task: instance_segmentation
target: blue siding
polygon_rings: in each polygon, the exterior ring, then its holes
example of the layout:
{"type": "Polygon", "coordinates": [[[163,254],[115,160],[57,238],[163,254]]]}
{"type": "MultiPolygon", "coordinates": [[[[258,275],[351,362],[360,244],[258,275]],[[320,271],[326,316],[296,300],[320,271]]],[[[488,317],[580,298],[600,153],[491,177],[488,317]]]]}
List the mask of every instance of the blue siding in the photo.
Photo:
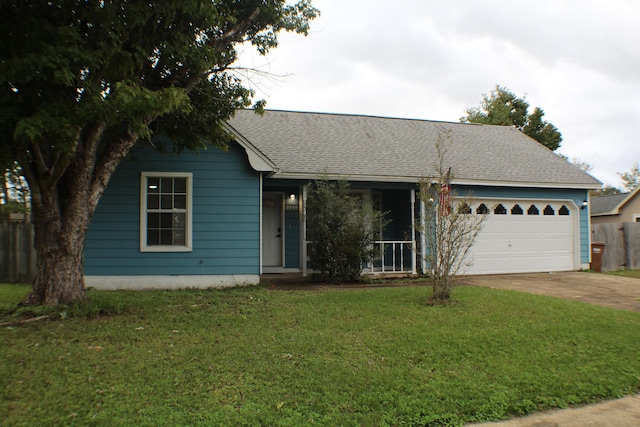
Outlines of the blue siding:
{"type": "MultiPolygon", "coordinates": [[[[485,187],[463,186],[456,186],[453,190],[462,195],[468,194],[475,197],[488,198],[502,198],[545,199],[572,200],[578,208],[576,209],[580,216],[580,255],[581,263],[589,263],[590,259],[589,237],[590,237],[588,209],[580,209],[584,200],[587,200],[588,190],[570,189],[517,188],[515,187],[485,187]]],[[[572,211],[576,211],[575,207],[572,211]]]]}
{"type": "Polygon", "coordinates": [[[259,243],[260,181],[259,174],[251,169],[242,149],[234,145],[226,152],[213,148],[198,153],[186,152],[178,156],[158,153],[147,148],[136,152],[133,160],[126,160],[119,166],[99,204],[91,223],[85,245],[85,275],[232,275],[259,274],[259,243]],[[140,175],[142,171],[155,172],[193,172],[193,250],[189,252],[140,252],[139,240],[140,232],[140,175]]]}

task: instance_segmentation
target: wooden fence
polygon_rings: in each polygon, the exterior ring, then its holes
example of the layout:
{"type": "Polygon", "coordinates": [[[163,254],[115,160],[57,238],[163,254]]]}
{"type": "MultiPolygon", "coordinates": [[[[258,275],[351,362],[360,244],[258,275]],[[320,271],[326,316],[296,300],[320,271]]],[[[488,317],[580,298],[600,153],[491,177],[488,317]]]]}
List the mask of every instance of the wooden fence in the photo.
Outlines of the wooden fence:
{"type": "Polygon", "coordinates": [[[34,230],[31,223],[19,222],[5,221],[0,223],[0,283],[31,283],[36,273],[36,253],[34,247],[34,230]]]}
{"type": "Polygon", "coordinates": [[[592,242],[604,242],[605,246],[602,261],[602,271],[615,271],[623,269],[640,269],[640,223],[611,223],[609,224],[596,224],[591,226],[592,236],[592,242]]]}

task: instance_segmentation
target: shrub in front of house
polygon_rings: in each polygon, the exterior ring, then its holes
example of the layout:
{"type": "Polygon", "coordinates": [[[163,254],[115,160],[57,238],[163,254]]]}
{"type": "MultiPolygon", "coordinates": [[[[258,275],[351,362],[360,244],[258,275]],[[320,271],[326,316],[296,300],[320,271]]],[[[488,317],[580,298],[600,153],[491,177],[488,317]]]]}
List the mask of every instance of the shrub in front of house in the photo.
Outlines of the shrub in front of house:
{"type": "Polygon", "coordinates": [[[322,280],[334,283],[359,281],[363,265],[370,261],[374,242],[379,234],[384,221],[384,215],[367,204],[361,195],[351,191],[347,182],[318,179],[308,187],[307,206],[307,238],[310,243],[310,260],[311,268],[317,271],[322,280]]]}

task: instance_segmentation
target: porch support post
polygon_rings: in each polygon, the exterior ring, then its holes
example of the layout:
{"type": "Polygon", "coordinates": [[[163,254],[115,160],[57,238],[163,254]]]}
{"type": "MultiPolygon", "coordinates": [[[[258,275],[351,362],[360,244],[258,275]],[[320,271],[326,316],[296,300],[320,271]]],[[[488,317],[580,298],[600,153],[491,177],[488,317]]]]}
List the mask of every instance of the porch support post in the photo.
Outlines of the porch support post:
{"type": "Polygon", "coordinates": [[[411,217],[411,231],[412,229],[411,247],[413,256],[412,257],[412,274],[416,274],[416,241],[415,218],[415,199],[416,193],[415,189],[411,189],[410,192],[411,217]]]}
{"type": "Polygon", "coordinates": [[[306,224],[307,218],[306,212],[307,200],[307,189],[306,185],[302,187],[302,194],[301,203],[302,205],[300,210],[302,217],[301,225],[302,229],[301,228],[302,245],[300,253],[301,253],[301,262],[303,277],[305,277],[308,275],[307,266],[307,247],[308,249],[307,240],[307,228],[306,224]]]}
{"type": "Polygon", "coordinates": [[[263,275],[263,213],[263,200],[262,202],[263,194],[263,173],[264,172],[260,173],[259,186],[259,195],[258,199],[259,205],[259,275],[263,275]]]}
{"type": "Polygon", "coordinates": [[[421,259],[421,268],[423,275],[427,270],[427,265],[425,257],[426,245],[426,236],[425,229],[426,225],[425,212],[425,205],[423,200],[421,199],[419,204],[420,208],[420,225],[421,231],[420,235],[421,245],[421,251],[420,255],[421,259]]]}

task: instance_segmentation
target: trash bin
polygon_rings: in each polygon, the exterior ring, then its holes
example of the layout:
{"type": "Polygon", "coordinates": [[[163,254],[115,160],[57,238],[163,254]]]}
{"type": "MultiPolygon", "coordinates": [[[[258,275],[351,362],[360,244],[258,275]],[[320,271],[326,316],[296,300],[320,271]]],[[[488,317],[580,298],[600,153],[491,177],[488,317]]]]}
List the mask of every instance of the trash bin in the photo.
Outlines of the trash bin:
{"type": "Polygon", "coordinates": [[[605,243],[601,242],[591,242],[591,269],[598,273],[602,272],[602,264],[605,247],[605,243]]]}

